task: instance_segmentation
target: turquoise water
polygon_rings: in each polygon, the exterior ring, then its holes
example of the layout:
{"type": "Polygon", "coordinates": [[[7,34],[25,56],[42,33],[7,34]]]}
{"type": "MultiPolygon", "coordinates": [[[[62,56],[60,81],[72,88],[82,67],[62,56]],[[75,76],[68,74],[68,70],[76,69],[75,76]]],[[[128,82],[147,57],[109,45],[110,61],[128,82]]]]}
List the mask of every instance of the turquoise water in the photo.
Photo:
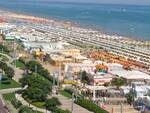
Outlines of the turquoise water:
{"type": "Polygon", "coordinates": [[[146,6],[122,5],[114,5],[94,4],[76,3],[72,3],[52,2],[44,2],[41,0],[36,1],[34,0],[0,0],[0,8],[5,9],[16,12],[34,15],[37,16],[49,18],[61,19],[65,20],[79,23],[83,26],[92,28],[100,30],[106,33],[113,34],[119,34],[121,35],[139,39],[146,40],[150,40],[150,6],[146,6]]]}

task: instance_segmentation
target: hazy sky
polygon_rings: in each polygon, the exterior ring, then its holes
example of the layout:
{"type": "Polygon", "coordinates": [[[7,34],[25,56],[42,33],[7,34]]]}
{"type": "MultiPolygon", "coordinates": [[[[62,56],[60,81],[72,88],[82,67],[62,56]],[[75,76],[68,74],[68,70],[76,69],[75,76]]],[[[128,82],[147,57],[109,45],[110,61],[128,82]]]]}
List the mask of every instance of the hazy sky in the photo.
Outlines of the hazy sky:
{"type": "Polygon", "coordinates": [[[60,1],[65,2],[63,1],[68,2],[86,2],[99,3],[107,3],[120,4],[137,4],[146,5],[150,5],[150,0],[42,0],[45,1],[60,1]]]}

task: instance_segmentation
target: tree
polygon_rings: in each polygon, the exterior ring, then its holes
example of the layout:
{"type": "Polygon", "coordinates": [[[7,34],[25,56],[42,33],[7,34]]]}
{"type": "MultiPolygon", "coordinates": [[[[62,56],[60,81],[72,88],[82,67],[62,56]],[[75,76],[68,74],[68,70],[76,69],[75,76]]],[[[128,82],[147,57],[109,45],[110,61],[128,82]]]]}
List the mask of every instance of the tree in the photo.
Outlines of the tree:
{"type": "Polygon", "coordinates": [[[85,84],[90,82],[89,78],[86,72],[87,71],[83,71],[81,74],[81,82],[85,83],[85,84]]]}
{"type": "Polygon", "coordinates": [[[3,51],[3,52],[7,53],[11,52],[7,49],[9,48],[7,48],[1,44],[0,45],[0,51],[4,50],[3,51]]]}
{"type": "Polygon", "coordinates": [[[19,100],[15,99],[14,98],[11,102],[14,107],[18,109],[21,105],[22,107],[22,104],[19,100]]]}
{"type": "Polygon", "coordinates": [[[46,78],[48,78],[50,74],[49,73],[47,69],[40,69],[38,72],[38,73],[46,78]]]}
{"type": "Polygon", "coordinates": [[[10,67],[6,67],[8,68],[4,70],[6,75],[8,75],[6,76],[12,79],[13,78],[15,73],[13,69],[10,67]]]}
{"type": "Polygon", "coordinates": [[[50,87],[52,87],[50,82],[43,78],[43,77],[36,73],[32,73],[31,75],[25,76],[21,79],[20,80],[20,81],[22,85],[22,87],[26,86],[27,84],[28,88],[23,92],[23,96],[25,96],[33,102],[40,101],[45,101],[48,95],[49,94],[50,94],[52,88],[50,87]]]}
{"type": "MultiPolygon", "coordinates": [[[[42,89],[35,87],[29,87],[31,88],[27,88],[24,92],[23,95],[27,96],[27,98],[33,102],[41,101],[41,102],[46,100],[47,96],[47,92],[46,94],[45,91],[42,89]]],[[[44,87],[44,86],[43,85],[43,87],[44,87]]]]}
{"type": "Polygon", "coordinates": [[[33,110],[27,106],[22,106],[19,110],[19,112],[17,113],[33,113],[33,110]]]}
{"type": "Polygon", "coordinates": [[[44,68],[41,64],[36,61],[28,61],[30,62],[26,63],[26,68],[32,72],[38,71],[37,72],[37,73],[48,79],[50,79],[49,75],[50,77],[50,75],[49,71],[46,69],[44,69],[44,68]]]}
{"type": "Polygon", "coordinates": [[[7,76],[8,77],[12,79],[15,73],[14,70],[5,63],[4,62],[0,62],[0,68],[4,71],[7,76]]]}
{"type": "Polygon", "coordinates": [[[134,101],[134,93],[133,95],[130,91],[127,95],[126,93],[126,96],[125,96],[127,100],[128,104],[132,105],[134,101]]]}
{"type": "Polygon", "coordinates": [[[61,104],[59,100],[57,99],[59,98],[53,97],[52,98],[47,100],[46,103],[46,107],[48,110],[52,110],[52,111],[56,109],[58,105],[59,107],[61,104]]]}
{"type": "Polygon", "coordinates": [[[26,65],[27,69],[28,69],[33,72],[35,72],[35,70],[36,72],[35,67],[37,67],[37,72],[38,71],[42,69],[43,68],[41,64],[36,61],[30,61],[26,63],[26,65]]]}
{"type": "Polygon", "coordinates": [[[113,78],[111,82],[112,85],[117,87],[117,89],[118,89],[125,84],[125,80],[122,78],[113,78]]]}

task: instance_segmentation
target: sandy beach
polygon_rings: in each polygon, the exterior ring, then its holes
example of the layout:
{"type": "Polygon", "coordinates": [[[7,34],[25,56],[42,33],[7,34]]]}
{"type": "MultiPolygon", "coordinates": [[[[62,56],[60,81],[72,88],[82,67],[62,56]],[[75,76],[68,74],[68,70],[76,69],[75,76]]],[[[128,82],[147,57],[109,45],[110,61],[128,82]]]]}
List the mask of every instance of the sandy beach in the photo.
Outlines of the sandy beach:
{"type": "MultiPolygon", "coordinates": [[[[11,19],[18,20],[24,20],[33,22],[37,23],[35,22],[42,23],[49,23],[57,25],[62,26],[65,28],[67,28],[76,27],[81,28],[81,26],[79,24],[70,22],[70,21],[59,20],[51,19],[44,18],[35,16],[28,15],[16,13],[8,11],[2,10],[0,8],[0,19],[3,20],[4,20],[9,23],[9,21],[13,20],[11,19]]],[[[108,40],[112,40],[116,41],[116,40],[124,44],[133,45],[137,45],[141,47],[150,47],[150,41],[139,40],[128,37],[124,37],[117,35],[112,35],[112,36],[110,39],[109,37],[108,40]],[[115,39],[111,38],[113,37],[122,37],[117,39],[115,39]]],[[[106,35],[106,39],[107,37],[108,36],[110,37],[111,35],[108,35],[104,33],[100,32],[102,31],[96,31],[100,34],[106,35]]],[[[92,29],[90,28],[84,28],[88,30],[88,29],[92,29]]]]}

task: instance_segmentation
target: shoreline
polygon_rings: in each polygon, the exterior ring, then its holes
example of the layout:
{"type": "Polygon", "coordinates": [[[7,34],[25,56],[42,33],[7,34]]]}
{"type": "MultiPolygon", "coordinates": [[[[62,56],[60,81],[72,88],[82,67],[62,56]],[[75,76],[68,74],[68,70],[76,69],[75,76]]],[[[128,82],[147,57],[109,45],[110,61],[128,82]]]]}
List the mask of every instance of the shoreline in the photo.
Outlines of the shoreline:
{"type": "Polygon", "coordinates": [[[43,22],[42,21],[50,23],[52,22],[63,26],[68,25],[72,27],[77,27],[85,29],[89,29],[90,31],[90,29],[98,32],[101,34],[113,36],[123,37],[121,38],[127,41],[132,41],[146,43],[146,42],[150,43],[150,40],[140,39],[136,37],[131,37],[119,35],[118,33],[108,33],[100,30],[96,28],[93,28],[88,25],[83,25],[80,23],[75,22],[61,19],[46,17],[47,18],[40,16],[33,16],[32,14],[28,14],[24,12],[18,12],[7,10],[9,9],[0,8],[0,12],[2,12],[2,14],[0,14],[0,18],[8,19],[7,18],[7,17],[11,18],[20,19],[32,21],[36,21],[39,22],[37,21],[41,22],[39,21],[43,22]],[[3,15],[4,17],[1,16],[3,15]]]}

